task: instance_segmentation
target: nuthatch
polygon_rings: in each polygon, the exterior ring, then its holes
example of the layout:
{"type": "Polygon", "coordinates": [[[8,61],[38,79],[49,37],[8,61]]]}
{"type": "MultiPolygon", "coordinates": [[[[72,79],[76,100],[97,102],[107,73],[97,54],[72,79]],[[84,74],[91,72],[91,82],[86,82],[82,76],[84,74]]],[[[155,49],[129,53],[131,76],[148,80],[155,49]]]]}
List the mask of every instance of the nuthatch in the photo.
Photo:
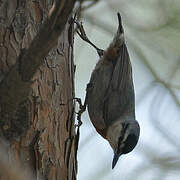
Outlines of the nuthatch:
{"type": "Polygon", "coordinates": [[[100,135],[108,141],[114,152],[114,156],[112,164],[112,169],[115,166],[120,156],[120,155],[129,153],[134,149],[138,141],[140,132],[140,128],[138,123],[135,119],[135,99],[133,83],[132,76],[132,71],[131,64],[127,48],[125,43],[124,36],[124,31],[122,25],[120,14],[118,13],[119,26],[116,34],[113,40],[107,49],[104,51],[96,47],[87,37],[83,28],[82,24],[77,23],[78,31],[77,31],[81,38],[91,44],[97,51],[100,57],[100,59],[96,65],[92,73],[89,84],[87,86],[87,91],[84,105],[82,110],[85,110],[87,104],[90,119],[96,130],[100,135]]]}

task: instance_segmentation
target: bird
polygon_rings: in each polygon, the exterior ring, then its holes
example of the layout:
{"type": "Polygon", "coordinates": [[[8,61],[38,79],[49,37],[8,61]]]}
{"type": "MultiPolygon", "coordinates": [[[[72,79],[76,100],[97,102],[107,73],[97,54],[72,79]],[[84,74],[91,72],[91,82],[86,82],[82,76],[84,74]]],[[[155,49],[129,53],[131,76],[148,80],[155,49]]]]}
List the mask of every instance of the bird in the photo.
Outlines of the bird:
{"type": "Polygon", "coordinates": [[[117,13],[118,19],[118,29],[112,41],[107,49],[103,50],[98,48],[88,39],[84,30],[82,24],[78,24],[78,33],[82,39],[90,44],[96,49],[100,59],[97,63],[91,75],[91,77],[86,89],[86,95],[83,110],[87,107],[90,119],[97,132],[105,139],[108,141],[114,153],[112,164],[112,170],[117,163],[120,156],[126,154],[130,152],[134,149],[138,142],[140,134],[140,127],[135,115],[135,97],[133,81],[132,74],[132,68],[128,51],[127,47],[125,42],[124,31],[122,24],[120,13],[117,13]]]}

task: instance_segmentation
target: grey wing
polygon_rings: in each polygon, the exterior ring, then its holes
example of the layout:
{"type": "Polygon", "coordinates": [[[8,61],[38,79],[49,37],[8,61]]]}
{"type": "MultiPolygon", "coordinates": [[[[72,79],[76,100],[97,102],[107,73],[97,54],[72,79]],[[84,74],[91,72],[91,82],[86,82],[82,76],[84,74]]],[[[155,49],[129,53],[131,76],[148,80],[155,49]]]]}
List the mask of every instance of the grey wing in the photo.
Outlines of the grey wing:
{"type": "Polygon", "coordinates": [[[132,82],[132,69],[130,60],[128,51],[125,43],[123,43],[123,44],[119,50],[120,54],[117,60],[114,70],[111,82],[111,85],[114,90],[118,90],[121,91],[125,89],[126,89],[130,82],[131,84],[132,82]]]}
{"type": "Polygon", "coordinates": [[[106,127],[103,115],[104,102],[104,98],[112,76],[113,68],[112,64],[110,65],[106,65],[98,66],[93,72],[91,77],[90,82],[87,89],[87,103],[89,115],[92,122],[95,127],[99,129],[103,129],[106,127]]]}
{"type": "Polygon", "coordinates": [[[134,96],[134,90],[132,76],[132,69],[128,52],[127,48],[125,44],[123,44],[120,50],[120,54],[115,65],[112,77],[109,88],[107,93],[107,97],[104,102],[104,113],[103,113],[105,121],[106,124],[109,125],[116,120],[123,116],[127,113],[129,112],[134,114],[134,106],[135,101],[134,96]]]}

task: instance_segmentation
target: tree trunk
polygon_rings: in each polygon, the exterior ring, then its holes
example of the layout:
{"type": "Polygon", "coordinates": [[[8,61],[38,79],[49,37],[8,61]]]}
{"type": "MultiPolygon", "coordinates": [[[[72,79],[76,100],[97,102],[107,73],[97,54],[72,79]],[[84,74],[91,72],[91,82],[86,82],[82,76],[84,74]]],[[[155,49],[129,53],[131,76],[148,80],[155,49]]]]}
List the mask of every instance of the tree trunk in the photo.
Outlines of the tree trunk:
{"type": "MultiPolygon", "coordinates": [[[[8,110],[0,98],[0,137],[6,140],[8,156],[9,161],[14,166],[18,165],[23,168],[23,172],[31,170],[36,179],[45,179],[52,180],[56,179],[63,180],[67,179],[70,180],[76,179],[77,169],[77,162],[76,158],[78,137],[75,133],[74,118],[74,105],[73,101],[74,95],[74,72],[75,70],[73,60],[73,24],[69,20],[55,46],[44,59],[44,63],[40,66],[31,80],[31,86],[27,96],[22,102],[18,103],[18,108],[14,110],[13,115],[8,110]]],[[[2,83],[16,64],[23,49],[28,49],[30,44],[46,19],[47,19],[49,10],[52,6],[53,0],[41,0],[37,1],[21,0],[2,0],[0,3],[0,89],[2,90],[2,83]]],[[[7,82],[7,91],[11,88],[10,82],[7,82]]],[[[28,62],[26,69],[30,68],[28,62]]],[[[13,97],[15,102],[17,97],[13,97]]]]}

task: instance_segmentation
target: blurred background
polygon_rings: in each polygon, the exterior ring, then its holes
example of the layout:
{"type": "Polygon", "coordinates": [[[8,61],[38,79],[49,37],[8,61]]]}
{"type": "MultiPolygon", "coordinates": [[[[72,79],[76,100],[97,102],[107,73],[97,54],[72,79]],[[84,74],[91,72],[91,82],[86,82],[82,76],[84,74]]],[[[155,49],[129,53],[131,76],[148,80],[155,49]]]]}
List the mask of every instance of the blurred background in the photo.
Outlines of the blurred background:
{"type": "MultiPolygon", "coordinates": [[[[108,143],[101,136],[97,134],[89,119],[88,113],[86,111],[82,117],[83,124],[80,129],[80,143],[78,153],[78,180],[176,180],[180,180],[180,0],[112,0],[108,1],[98,0],[81,0],[77,9],[81,10],[79,15],[82,21],[88,37],[100,48],[105,49],[111,41],[118,25],[117,12],[121,14],[125,32],[125,36],[132,64],[136,98],[136,118],[140,124],[141,128],[141,133],[139,142],[135,149],[129,154],[121,156],[115,168],[111,170],[113,152],[108,143]]],[[[75,41],[76,87],[76,97],[81,97],[84,101],[86,85],[89,81],[90,75],[98,60],[98,56],[95,50],[82,40],[76,34],[75,41]]]]}

